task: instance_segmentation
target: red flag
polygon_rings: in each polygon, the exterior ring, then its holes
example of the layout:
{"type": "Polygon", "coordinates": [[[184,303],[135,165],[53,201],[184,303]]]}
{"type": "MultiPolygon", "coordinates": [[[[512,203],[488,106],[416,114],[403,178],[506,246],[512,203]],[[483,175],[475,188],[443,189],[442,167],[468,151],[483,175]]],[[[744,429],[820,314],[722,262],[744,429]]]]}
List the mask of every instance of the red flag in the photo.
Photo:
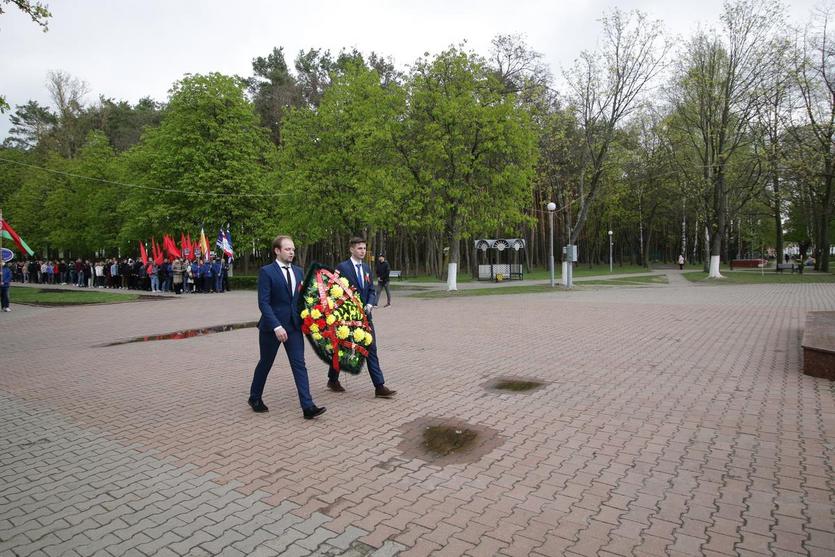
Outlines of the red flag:
{"type": "Polygon", "coordinates": [[[189,232],[186,237],[186,241],[188,248],[189,252],[188,253],[188,259],[189,261],[193,261],[195,257],[194,252],[194,245],[191,239],[190,234],[189,232]]]}
{"type": "Polygon", "coordinates": [[[181,254],[174,241],[170,236],[166,234],[163,238],[163,245],[170,258],[172,259],[181,257],[181,254]]]}
{"type": "Polygon", "coordinates": [[[171,253],[172,257],[180,258],[182,257],[182,253],[178,247],[173,239],[174,238],[169,237],[170,251],[170,255],[171,253]]]}
{"type": "Polygon", "coordinates": [[[180,246],[180,250],[181,256],[187,260],[190,248],[191,247],[186,245],[186,241],[185,234],[181,232],[180,246]]]}
{"type": "Polygon", "coordinates": [[[162,250],[156,243],[154,238],[152,238],[152,252],[154,263],[157,265],[162,265],[164,256],[162,250]]]}
{"type": "Polygon", "coordinates": [[[140,252],[142,261],[144,266],[147,266],[148,262],[148,258],[147,251],[143,242],[139,242],[140,252]]]}

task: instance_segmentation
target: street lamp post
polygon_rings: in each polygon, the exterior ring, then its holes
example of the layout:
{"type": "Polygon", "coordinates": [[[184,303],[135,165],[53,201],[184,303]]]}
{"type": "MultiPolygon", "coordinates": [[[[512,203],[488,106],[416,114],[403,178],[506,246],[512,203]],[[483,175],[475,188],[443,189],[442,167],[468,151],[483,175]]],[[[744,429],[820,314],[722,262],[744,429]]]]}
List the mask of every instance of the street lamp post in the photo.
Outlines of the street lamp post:
{"type": "Polygon", "coordinates": [[[550,201],[547,205],[547,209],[549,213],[549,261],[550,283],[552,289],[555,285],[554,260],[553,239],[554,212],[556,208],[556,204],[550,201]]]}
{"type": "Polygon", "coordinates": [[[612,259],[613,261],[612,251],[613,247],[612,238],[613,231],[609,229],[608,233],[609,241],[609,259],[610,273],[612,273],[613,269],[613,264],[612,259]]]}

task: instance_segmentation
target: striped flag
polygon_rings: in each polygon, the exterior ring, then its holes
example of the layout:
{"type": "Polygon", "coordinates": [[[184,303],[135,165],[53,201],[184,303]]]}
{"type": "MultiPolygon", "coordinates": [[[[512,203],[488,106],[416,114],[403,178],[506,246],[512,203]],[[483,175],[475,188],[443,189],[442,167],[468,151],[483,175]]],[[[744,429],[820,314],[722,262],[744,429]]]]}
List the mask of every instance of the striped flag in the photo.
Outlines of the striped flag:
{"type": "Polygon", "coordinates": [[[221,249],[224,254],[229,258],[233,258],[234,254],[231,243],[226,231],[225,233],[222,228],[219,231],[218,236],[216,242],[216,246],[221,249]]]}
{"type": "Polygon", "coordinates": [[[21,251],[31,256],[35,253],[20,237],[5,219],[0,219],[0,236],[14,242],[21,251]]]}
{"type": "Polygon", "coordinates": [[[201,227],[201,232],[200,234],[199,245],[203,259],[208,259],[209,249],[209,245],[203,227],[201,227]]]}

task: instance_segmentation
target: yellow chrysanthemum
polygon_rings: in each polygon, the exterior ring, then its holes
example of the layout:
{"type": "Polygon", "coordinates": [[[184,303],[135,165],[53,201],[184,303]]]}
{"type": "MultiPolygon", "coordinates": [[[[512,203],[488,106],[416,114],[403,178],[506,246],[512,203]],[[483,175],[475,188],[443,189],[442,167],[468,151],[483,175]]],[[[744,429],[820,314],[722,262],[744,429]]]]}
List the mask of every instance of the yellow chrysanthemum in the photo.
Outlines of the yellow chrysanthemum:
{"type": "Polygon", "coordinates": [[[354,341],[358,343],[363,341],[366,332],[359,328],[358,328],[353,331],[353,337],[354,341]]]}
{"type": "Polygon", "coordinates": [[[349,327],[343,325],[339,327],[338,327],[336,331],[337,337],[340,339],[345,339],[349,336],[350,332],[350,331],[349,327]]]}
{"type": "Polygon", "coordinates": [[[319,309],[314,308],[310,313],[310,314],[313,319],[317,319],[321,318],[322,315],[319,309]]]}
{"type": "Polygon", "coordinates": [[[344,277],[340,277],[339,281],[343,286],[344,288],[348,288],[350,285],[350,283],[348,279],[344,277]]]}
{"type": "Polygon", "coordinates": [[[326,321],[327,325],[331,325],[336,321],[336,317],[334,315],[330,314],[326,317],[326,321]]]}
{"type": "Polygon", "coordinates": [[[318,341],[322,340],[323,336],[317,332],[313,332],[312,337],[314,340],[318,341]]]}
{"type": "Polygon", "coordinates": [[[373,342],[373,337],[370,333],[366,333],[364,339],[364,343],[367,347],[368,346],[373,342]]]}
{"type": "Polygon", "coordinates": [[[303,309],[305,310],[302,310],[301,314],[300,314],[303,319],[309,316],[310,314],[310,313],[307,309],[303,309]]]}
{"type": "Polygon", "coordinates": [[[330,292],[331,296],[335,298],[339,298],[343,296],[344,292],[344,291],[340,286],[334,285],[335,286],[331,287],[330,292]]]}
{"type": "Polygon", "coordinates": [[[313,305],[315,302],[315,298],[311,297],[306,297],[305,300],[308,305],[313,305]]]}
{"type": "Polygon", "coordinates": [[[313,323],[310,327],[310,331],[314,333],[318,333],[319,332],[319,328],[318,325],[314,324],[313,323]]]}
{"type": "Polygon", "coordinates": [[[334,308],[334,304],[331,298],[327,298],[327,303],[329,307],[331,310],[334,308]]]}

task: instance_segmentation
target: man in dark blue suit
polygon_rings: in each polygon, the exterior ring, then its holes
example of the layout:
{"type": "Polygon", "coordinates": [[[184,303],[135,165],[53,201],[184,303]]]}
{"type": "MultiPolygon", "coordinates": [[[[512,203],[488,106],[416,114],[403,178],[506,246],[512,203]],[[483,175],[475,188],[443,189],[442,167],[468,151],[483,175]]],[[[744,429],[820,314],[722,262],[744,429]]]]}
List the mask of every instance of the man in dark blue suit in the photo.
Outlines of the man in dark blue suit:
{"type": "Polygon", "coordinates": [[[271,369],[280,344],[284,344],[294,379],[303,413],[304,419],[311,419],[325,412],[326,408],[315,405],[310,394],[308,376],[304,358],[304,342],[301,330],[301,320],[296,308],[302,281],[302,271],[299,267],[292,265],[295,253],[294,243],[289,236],[277,236],[272,245],[276,260],[272,263],[261,268],[258,280],[258,304],[262,315],[258,323],[260,358],[255,369],[248,402],[255,412],[267,412],[269,408],[262,402],[262,395],[267,377],[271,369]]]}
{"type": "MultiPolygon", "coordinates": [[[[347,279],[358,294],[362,302],[372,330],[373,340],[368,349],[367,365],[370,376],[375,389],[375,397],[392,398],[397,392],[385,387],[385,380],[379,364],[377,353],[377,336],[373,326],[371,311],[377,300],[377,295],[370,274],[370,268],[364,261],[367,249],[365,240],[355,237],[349,241],[350,258],[338,264],[335,269],[347,279]]],[[[346,392],[338,379],[338,372],[331,367],[328,373],[328,388],[335,392],[346,392]]]]}

